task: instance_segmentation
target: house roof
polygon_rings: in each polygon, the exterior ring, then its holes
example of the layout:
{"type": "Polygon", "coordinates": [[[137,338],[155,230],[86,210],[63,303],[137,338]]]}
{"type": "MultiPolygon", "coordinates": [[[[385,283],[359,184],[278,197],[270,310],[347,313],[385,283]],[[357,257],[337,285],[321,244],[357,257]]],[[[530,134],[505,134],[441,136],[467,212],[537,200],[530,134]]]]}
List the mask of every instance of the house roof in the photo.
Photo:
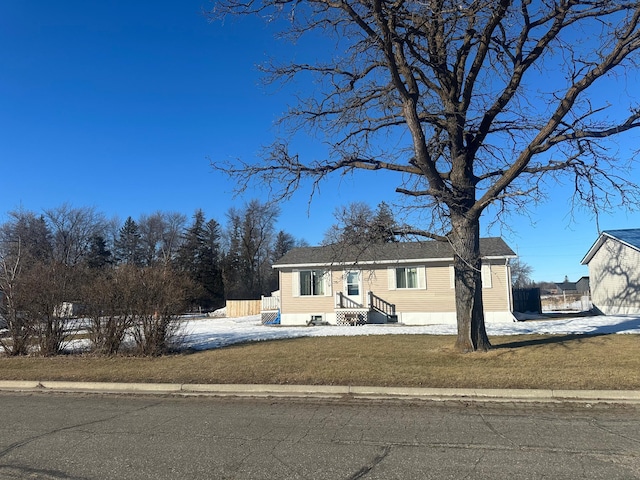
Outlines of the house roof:
{"type": "Polygon", "coordinates": [[[613,239],[635,250],[640,251],[640,228],[636,229],[628,229],[608,230],[602,231],[598,238],[582,260],[581,264],[585,265],[589,263],[593,257],[604,243],[607,238],[613,239]]]}
{"type": "Polygon", "coordinates": [[[566,281],[561,283],[556,283],[556,286],[562,291],[573,291],[577,290],[577,286],[576,282],[570,282],[566,281]]]}
{"type": "MultiPolygon", "coordinates": [[[[292,249],[274,264],[274,268],[280,268],[296,266],[323,266],[335,264],[341,265],[394,263],[448,261],[453,260],[453,249],[449,243],[434,241],[425,241],[423,242],[402,242],[360,245],[353,245],[335,244],[317,247],[304,247],[292,249]]],[[[481,256],[486,259],[500,259],[515,258],[516,255],[503,239],[498,237],[480,239],[480,246],[481,256]]]]}

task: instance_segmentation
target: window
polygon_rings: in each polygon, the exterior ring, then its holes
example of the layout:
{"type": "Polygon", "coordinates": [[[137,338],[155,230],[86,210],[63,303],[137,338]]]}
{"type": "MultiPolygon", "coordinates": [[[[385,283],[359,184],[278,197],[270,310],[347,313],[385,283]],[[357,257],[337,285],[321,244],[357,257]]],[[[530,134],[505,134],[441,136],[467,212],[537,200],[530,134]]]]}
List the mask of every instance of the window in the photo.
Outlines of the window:
{"type": "Polygon", "coordinates": [[[388,286],[389,290],[402,289],[421,289],[423,290],[427,288],[426,284],[427,280],[426,269],[424,266],[409,266],[405,267],[389,267],[387,275],[388,277],[388,286]]]}
{"type": "Polygon", "coordinates": [[[359,296],[359,272],[355,271],[349,271],[346,275],[346,292],[348,296],[359,296]]]}
{"type": "Polygon", "coordinates": [[[307,270],[299,272],[299,291],[301,296],[325,296],[325,272],[321,270],[307,270]]]}
{"type": "Polygon", "coordinates": [[[400,289],[403,288],[418,288],[418,273],[416,267],[401,267],[396,269],[396,288],[400,289]]]}

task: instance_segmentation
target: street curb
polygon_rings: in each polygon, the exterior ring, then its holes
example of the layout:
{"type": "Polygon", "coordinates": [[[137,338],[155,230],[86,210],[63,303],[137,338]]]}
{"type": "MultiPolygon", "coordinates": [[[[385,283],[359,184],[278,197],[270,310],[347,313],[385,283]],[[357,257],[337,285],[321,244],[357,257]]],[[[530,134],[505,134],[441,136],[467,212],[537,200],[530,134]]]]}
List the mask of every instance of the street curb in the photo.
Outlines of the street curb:
{"type": "Polygon", "coordinates": [[[112,393],[170,395],[178,395],[257,397],[324,398],[342,398],[420,400],[443,401],[512,402],[559,403],[569,402],[590,403],[613,403],[640,404],[640,390],[585,390],[521,389],[483,389],[349,386],[315,385],[215,384],[128,383],[45,381],[0,381],[0,391],[25,392],[112,393]]]}

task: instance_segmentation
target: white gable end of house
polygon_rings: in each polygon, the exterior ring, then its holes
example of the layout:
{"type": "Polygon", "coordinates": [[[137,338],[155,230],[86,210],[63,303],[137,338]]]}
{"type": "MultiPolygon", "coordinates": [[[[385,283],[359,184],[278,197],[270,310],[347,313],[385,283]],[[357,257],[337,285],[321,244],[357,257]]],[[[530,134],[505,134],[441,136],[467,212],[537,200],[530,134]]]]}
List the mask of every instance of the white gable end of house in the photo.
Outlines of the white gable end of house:
{"type": "Polygon", "coordinates": [[[640,229],[630,229],[626,230],[611,230],[602,232],[581,263],[588,266],[590,274],[590,283],[593,305],[603,313],[609,315],[627,314],[632,315],[640,314],[640,229]]]}

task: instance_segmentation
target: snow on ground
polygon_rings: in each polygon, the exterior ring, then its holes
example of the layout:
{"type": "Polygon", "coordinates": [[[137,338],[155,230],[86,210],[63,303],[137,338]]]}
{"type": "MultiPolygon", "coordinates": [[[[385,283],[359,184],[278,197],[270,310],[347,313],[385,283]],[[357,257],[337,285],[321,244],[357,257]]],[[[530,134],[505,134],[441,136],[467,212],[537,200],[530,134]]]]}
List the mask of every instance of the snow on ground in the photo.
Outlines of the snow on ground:
{"type": "MultiPolygon", "coordinates": [[[[250,341],[258,341],[305,337],[370,335],[411,334],[456,335],[456,325],[442,325],[408,326],[395,324],[351,326],[315,326],[309,327],[265,326],[261,324],[259,315],[240,318],[212,318],[192,319],[186,324],[184,332],[185,347],[197,350],[207,350],[250,341]]],[[[640,334],[640,316],[596,316],[549,318],[528,316],[527,321],[487,324],[488,335],[553,334],[640,334]]]]}

